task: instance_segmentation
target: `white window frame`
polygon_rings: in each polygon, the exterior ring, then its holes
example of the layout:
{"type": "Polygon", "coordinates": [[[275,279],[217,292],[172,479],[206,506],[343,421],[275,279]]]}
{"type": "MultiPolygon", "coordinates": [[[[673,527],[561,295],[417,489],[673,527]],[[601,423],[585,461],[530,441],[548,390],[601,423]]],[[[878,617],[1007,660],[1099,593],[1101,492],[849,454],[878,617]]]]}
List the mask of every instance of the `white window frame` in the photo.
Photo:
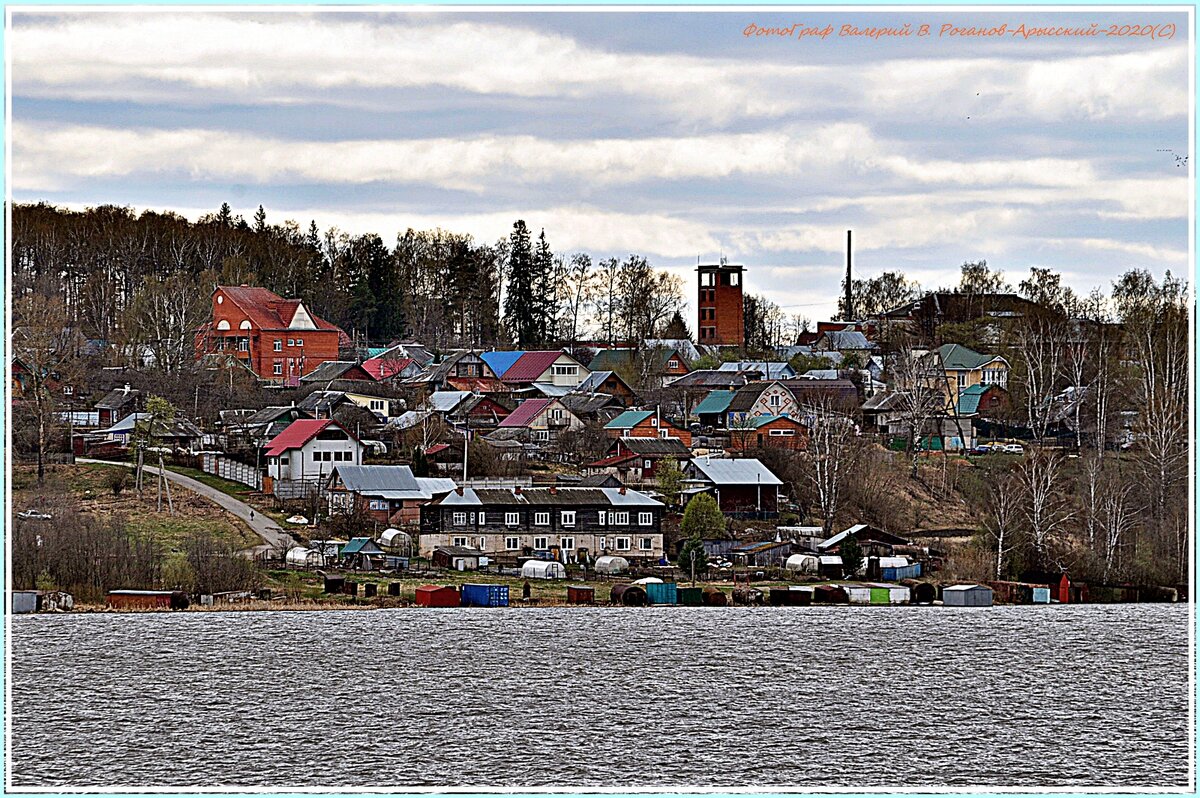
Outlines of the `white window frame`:
{"type": "Polygon", "coordinates": [[[505,525],[511,527],[519,525],[519,513],[513,512],[509,512],[505,514],[505,525]]]}
{"type": "Polygon", "coordinates": [[[534,526],[549,526],[550,522],[550,514],[547,510],[543,512],[535,512],[534,517],[534,526]]]}
{"type": "Polygon", "coordinates": [[[516,536],[506,536],[505,541],[505,547],[506,551],[516,551],[520,549],[520,538],[516,536]]]}
{"type": "Polygon", "coordinates": [[[571,537],[564,537],[560,538],[560,544],[559,548],[564,551],[573,551],[575,548],[575,539],[572,535],[571,537]]]}
{"type": "Polygon", "coordinates": [[[534,549],[541,551],[548,550],[549,546],[548,541],[548,537],[544,536],[539,536],[534,538],[534,549]]]}
{"type": "Polygon", "coordinates": [[[604,510],[600,510],[598,513],[598,525],[603,526],[607,526],[607,519],[608,513],[604,510]]]}
{"type": "Polygon", "coordinates": [[[600,550],[603,551],[607,550],[608,546],[607,545],[607,538],[601,536],[598,540],[598,545],[600,550]]]}
{"type": "Polygon", "coordinates": [[[388,504],[386,500],[370,500],[369,505],[369,509],[374,510],[388,510],[388,504]]]}
{"type": "Polygon", "coordinates": [[[288,347],[294,347],[295,345],[295,339],[288,339],[288,347]]]}
{"type": "Polygon", "coordinates": [[[638,517],[638,524],[641,526],[649,526],[653,525],[653,512],[639,512],[638,517]]]}
{"type": "Polygon", "coordinates": [[[617,551],[629,551],[631,548],[631,539],[628,537],[616,537],[614,540],[614,549],[617,551]]]}
{"type": "Polygon", "coordinates": [[[662,439],[666,439],[670,438],[670,430],[666,428],[659,428],[659,437],[662,439]]]}
{"type": "Polygon", "coordinates": [[[275,362],[273,365],[273,375],[280,376],[283,372],[283,366],[281,362],[275,362]]]}
{"type": "Polygon", "coordinates": [[[467,512],[454,512],[452,518],[452,522],[454,526],[463,527],[467,525],[467,512]]]}
{"type": "Polygon", "coordinates": [[[564,527],[574,527],[576,524],[576,511],[561,511],[560,516],[560,524],[564,527]]]}
{"type": "Polygon", "coordinates": [[[639,538],[639,550],[644,551],[652,551],[654,547],[653,542],[653,538],[641,537],[643,538],[639,538]]]}
{"type": "Polygon", "coordinates": [[[455,546],[466,547],[468,540],[467,536],[453,536],[452,539],[452,545],[455,546]]]}
{"type": "Polygon", "coordinates": [[[549,441],[550,435],[548,430],[534,430],[534,439],[537,441],[549,441]]]}
{"type": "Polygon", "coordinates": [[[273,352],[282,352],[282,346],[283,344],[282,339],[275,339],[273,343],[273,352]]]}
{"type": "Polygon", "coordinates": [[[652,460],[648,459],[643,459],[643,470],[647,470],[651,469],[653,465],[652,460]]]}
{"type": "Polygon", "coordinates": [[[613,524],[619,526],[625,526],[629,525],[629,512],[613,512],[613,524]]]}
{"type": "Polygon", "coordinates": [[[677,359],[672,359],[668,361],[668,369],[674,369],[679,367],[679,363],[677,359]]]}
{"type": "Polygon", "coordinates": [[[478,517],[478,524],[481,526],[486,525],[485,512],[479,512],[478,517]]]}
{"type": "Polygon", "coordinates": [[[303,339],[299,338],[295,339],[296,343],[294,344],[298,347],[302,347],[304,346],[303,339]]]}

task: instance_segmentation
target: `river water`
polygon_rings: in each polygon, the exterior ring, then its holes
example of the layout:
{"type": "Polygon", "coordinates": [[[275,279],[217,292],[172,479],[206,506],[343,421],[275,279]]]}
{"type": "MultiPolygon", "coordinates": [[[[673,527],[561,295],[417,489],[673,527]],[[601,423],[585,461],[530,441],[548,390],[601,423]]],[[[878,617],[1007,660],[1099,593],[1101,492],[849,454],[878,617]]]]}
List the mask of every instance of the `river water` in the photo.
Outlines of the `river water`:
{"type": "Polygon", "coordinates": [[[550,608],[21,616],[12,618],[12,779],[15,786],[503,786],[698,787],[1085,786],[1183,787],[1189,780],[1188,611],[1182,604],[1072,607],[550,608]]]}

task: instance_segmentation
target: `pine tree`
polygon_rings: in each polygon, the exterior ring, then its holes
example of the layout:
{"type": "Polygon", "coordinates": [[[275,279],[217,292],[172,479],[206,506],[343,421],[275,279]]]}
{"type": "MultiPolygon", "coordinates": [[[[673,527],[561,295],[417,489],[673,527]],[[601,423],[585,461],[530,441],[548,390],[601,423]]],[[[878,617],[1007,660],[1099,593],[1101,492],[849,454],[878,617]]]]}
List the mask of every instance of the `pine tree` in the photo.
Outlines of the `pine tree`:
{"type": "Polygon", "coordinates": [[[519,219],[514,226],[509,242],[508,280],[504,304],[505,322],[518,346],[527,347],[535,344],[538,338],[538,299],[535,294],[537,287],[530,233],[524,221],[519,219]]]}
{"type": "Polygon", "coordinates": [[[217,216],[217,221],[222,227],[231,228],[234,226],[234,221],[231,209],[228,203],[222,203],[217,216]]]}
{"type": "Polygon", "coordinates": [[[255,233],[263,233],[266,228],[266,215],[263,206],[260,204],[254,215],[254,228],[255,233]]]}
{"type": "Polygon", "coordinates": [[[533,257],[533,266],[535,278],[535,313],[538,345],[544,345],[555,337],[557,332],[554,328],[557,292],[555,282],[555,272],[553,255],[549,247],[544,229],[540,233],[533,257]]]}

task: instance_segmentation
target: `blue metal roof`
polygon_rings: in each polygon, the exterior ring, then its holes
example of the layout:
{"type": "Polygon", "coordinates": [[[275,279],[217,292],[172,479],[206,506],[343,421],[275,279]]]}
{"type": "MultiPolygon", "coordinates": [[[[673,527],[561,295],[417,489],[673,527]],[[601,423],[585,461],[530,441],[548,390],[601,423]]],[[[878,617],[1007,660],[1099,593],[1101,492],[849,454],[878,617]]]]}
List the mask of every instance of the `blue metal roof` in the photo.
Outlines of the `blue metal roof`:
{"type": "Polygon", "coordinates": [[[501,378],[524,353],[524,351],[494,351],[490,352],[483,352],[480,356],[493,372],[497,378],[501,378]]]}

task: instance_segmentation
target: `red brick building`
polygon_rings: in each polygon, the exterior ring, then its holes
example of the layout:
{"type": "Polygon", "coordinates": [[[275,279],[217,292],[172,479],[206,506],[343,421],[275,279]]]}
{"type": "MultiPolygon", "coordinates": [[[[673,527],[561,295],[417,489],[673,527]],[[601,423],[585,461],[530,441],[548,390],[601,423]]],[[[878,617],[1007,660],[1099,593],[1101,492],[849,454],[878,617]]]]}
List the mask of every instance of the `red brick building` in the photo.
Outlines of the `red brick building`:
{"type": "Polygon", "coordinates": [[[213,320],[202,328],[198,341],[198,355],[218,353],[232,354],[247,364],[261,379],[291,385],[298,385],[300,377],[325,362],[338,360],[339,344],[348,338],[340,328],[312,314],[299,299],[285,299],[266,289],[242,285],[238,286],[218,286],[212,297],[213,320]]]}
{"type": "Polygon", "coordinates": [[[723,260],[718,264],[705,264],[697,267],[699,288],[698,309],[697,343],[704,345],[734,346],[741,347],[744,343],[743,297],[743,265],[726,264],[723,260]]]}

